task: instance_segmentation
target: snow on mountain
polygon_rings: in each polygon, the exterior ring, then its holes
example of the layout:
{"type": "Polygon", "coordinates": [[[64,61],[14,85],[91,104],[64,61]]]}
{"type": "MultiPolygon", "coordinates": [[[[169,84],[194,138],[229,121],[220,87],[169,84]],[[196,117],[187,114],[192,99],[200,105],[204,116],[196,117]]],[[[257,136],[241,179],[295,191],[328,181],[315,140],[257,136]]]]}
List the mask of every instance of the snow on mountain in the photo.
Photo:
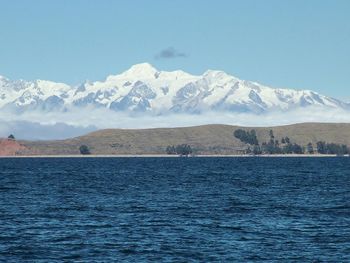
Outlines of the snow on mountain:
{"type": "Polygon", "coordinates": [[[57,110],[62,108],[65,103],[65,99],[68,97],[67,93],[72,89],[69,85],[42,80],[38,80],[31,82],[21,80],[11,81],[3,77],[4,78],[0,78],[0,109],[15,110],[13,111],[22,112],[26,110],[57,110]]]}
{"type": "Polygon", "coordinates": [[[37,110],[45,112],[60,111],[68,111],[74,107],[80,108],[87,107],[101,107],[120,112],[148,112],[156,114],[162,114],[178,112],[185,113],[199,113],[207,111],[244,112],[260,113],[278,110],[283,111],[310,106],[317,106],[336,109],[350,109],[350,105],[336,99],[324,96],[309,90],[274,89],[257,83],[238,79],[222,71],[209,70],[200,76],[195,76],[179,70],[170,72],[158,70],[148,63],[133,65],[129,70],[117,75],[110,75],[103,81],[89,82],[73,87],[62,83],[40,80],[30,82],[21,80],[12,81],[0,75],[0,109],[12,111],[19,113],[26,111],[37,110]]]}

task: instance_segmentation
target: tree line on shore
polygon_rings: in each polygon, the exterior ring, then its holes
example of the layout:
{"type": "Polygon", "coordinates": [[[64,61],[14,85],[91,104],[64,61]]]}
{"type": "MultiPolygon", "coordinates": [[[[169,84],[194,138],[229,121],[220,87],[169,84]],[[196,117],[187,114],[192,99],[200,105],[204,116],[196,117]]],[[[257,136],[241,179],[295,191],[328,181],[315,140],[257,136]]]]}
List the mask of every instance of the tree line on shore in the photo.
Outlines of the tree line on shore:
{"type": "MultiPolygon", "coordinates": [[[[267,154],[324,154],[340,155],[350,154],[350,150],[345,144],[328,143],[324,141],[318,141],[315,146],[310,142],[307,145],[303,146],[291,141],[291,140],[288,136],[282,137],[280,141],[276,139],[272,130],[269,131],[269,137],[268,141],[260,143],[257,137],[256,131],[253,129],[248,131],[242,129],[238,129],[233,132],[234,136],[242,142],[248,145],[244,153],[248,154],[256,155],[267,154]]],[[[179,145],[170,145],[166,147],[166,153],[172,155],[178,155],[187,156],[193,153],[191,146],[187,144],[183,144],[179,145]]]]}
{"type": "Polygon", "coordinates": [[[186,144],[181,144],[179,145],[170,145],[166,147],[166,153],[172,155],[176,155],[174,154],[185,156],[187,156],[193,153],[193,151],[190,145],[186,144]]]}
{"type": "Polygon", "coordinates": [[[312,143],[310,141],[306,146],[302,146],[296,143],[292,143],[289,137],[283,137],[280,142],[277,138],[276,140],[272,130],[269,131],[269,140],[260,144],[257,138],[255,130],[246,131],[242,129],[239,129],[234,131],[233,135],[242,142],[243,142],[249,145],[245,152],[247,154],[252,154],[256,155],[263,154],[313,154],[317,153],[322,154],[331,154],[342,155],[350,153],[350,149],[346,145],[342,144],[331,143],[327,143],[323,141],[317,141],[315,150],[312,143]]]}

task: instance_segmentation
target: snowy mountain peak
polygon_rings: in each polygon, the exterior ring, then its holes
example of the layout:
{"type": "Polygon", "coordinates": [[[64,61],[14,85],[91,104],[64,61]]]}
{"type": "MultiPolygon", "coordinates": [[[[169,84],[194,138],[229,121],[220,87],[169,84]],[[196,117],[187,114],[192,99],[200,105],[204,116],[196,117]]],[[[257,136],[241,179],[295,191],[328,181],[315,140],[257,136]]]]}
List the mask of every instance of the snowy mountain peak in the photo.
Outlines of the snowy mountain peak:
{"type": "Polygon", "coordinates": [[[138,78],[136,77],[143,78],[154,78],[158,70],[148,63],[141,63],[139,64],[133,65],[131,68],[121,74],[121,75],[125,77],[129,77],[138,78]]]}
{"type": "Polygon", "coordinates": [[[213,80],[223,79],[230,80],[228,79],[239,81],[239,79],[231,75],[230,75],[223,71],[217,70],[207,70],[203,75],[203,77],[208,79],[213,80]]]}

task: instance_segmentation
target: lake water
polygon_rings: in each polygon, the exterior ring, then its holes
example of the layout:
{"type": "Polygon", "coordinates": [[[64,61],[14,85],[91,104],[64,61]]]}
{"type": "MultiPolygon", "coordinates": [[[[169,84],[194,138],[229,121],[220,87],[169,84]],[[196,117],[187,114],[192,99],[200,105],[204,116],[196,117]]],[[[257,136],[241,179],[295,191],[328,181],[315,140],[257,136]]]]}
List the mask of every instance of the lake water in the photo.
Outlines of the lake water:
{"type": "Polygon", "coordinates": [[[118,261],[131,262],[253,262],[257,261],[296,262],[350,262],[350,158],[30,158],[18,159],[0,159],[0,262],[59,262],[63,261],[102,262],[118,261]]]}

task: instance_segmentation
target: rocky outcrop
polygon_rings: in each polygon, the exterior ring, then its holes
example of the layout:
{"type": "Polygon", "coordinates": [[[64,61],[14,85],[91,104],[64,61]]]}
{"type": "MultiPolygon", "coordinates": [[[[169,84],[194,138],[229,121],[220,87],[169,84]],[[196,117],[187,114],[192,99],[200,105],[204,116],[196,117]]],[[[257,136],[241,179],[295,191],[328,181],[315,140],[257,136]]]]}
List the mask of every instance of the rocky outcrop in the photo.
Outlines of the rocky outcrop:
{"type": "Polygon", "coordinates": [[[25,154],[28,150],[27,147],[24,146],[15,140],[11,139],[0,139],[0,156],[10,156],[21,155],[25,154]]]}

